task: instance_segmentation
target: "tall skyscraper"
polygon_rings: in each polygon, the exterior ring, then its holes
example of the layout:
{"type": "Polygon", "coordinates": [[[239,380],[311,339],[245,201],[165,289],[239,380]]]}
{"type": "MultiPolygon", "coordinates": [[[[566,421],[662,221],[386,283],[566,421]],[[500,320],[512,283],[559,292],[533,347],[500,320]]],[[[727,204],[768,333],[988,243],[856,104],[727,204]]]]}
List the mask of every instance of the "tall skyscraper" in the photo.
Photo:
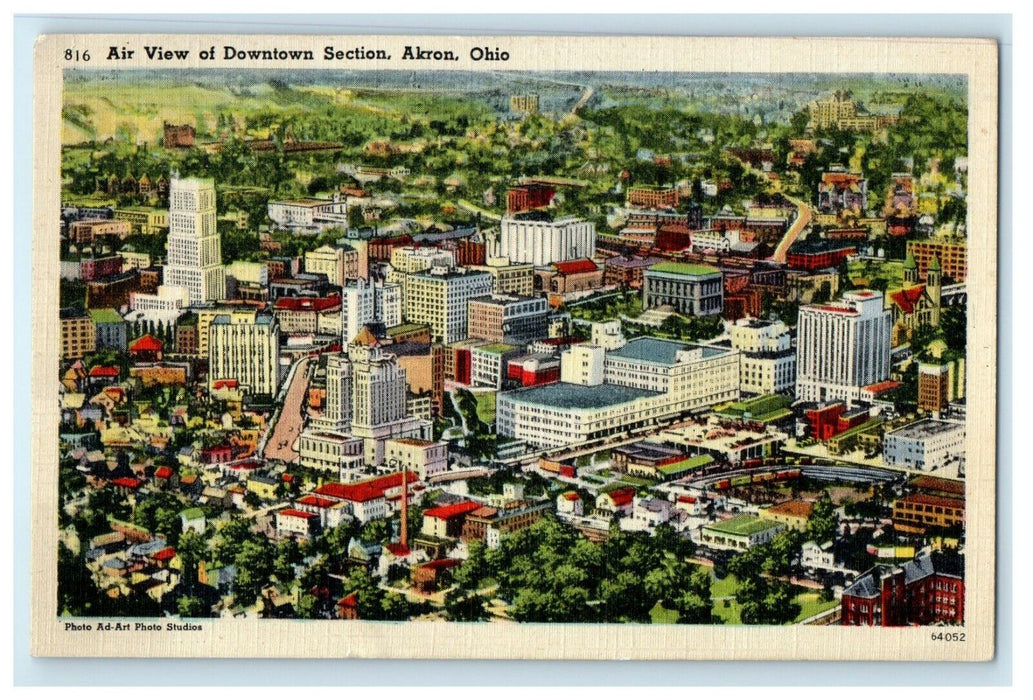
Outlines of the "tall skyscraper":
{"type": "Polygon", "coordinates": [[[220,300],[225,297],[225,274],[221,259],[221,240],[216,227],[216,204],[215,187],[213,179],[181,178],[174,174],[170,184],[169,231],[167,249],[168,257],[164,272],[164,285],[172,287],[181,287],[187,290],[191,305],[220,300]]]}
{"type": "Polygon", "coordinates": [[[357,437],[374,437],[378,427],[403,420],[406,415],[406,370],[400,367],[395,356],[384,352],[378,348],[360,345],[351,347],[349,354],[352,364],[352,433],[357,437]]]}
{"type": "Polygon", "coordinates": [[[342,354],[332,354],[327,356],[326,377],[326,398],[323,414],[318,421],[318,427],[325,429],[339,432],[349,430],[352,419],[352,381],[351,364],[347,356],[342,354]]]}
{"type": "Polygon", "coordinates": [[[799,307],[796,393],[799,400],[816,402],[845,401],[851,404],[858,400],[862,388],[887,379],[890,372],[891,311],[885,308],[883,293],[867,290],[855,290],[843,294],[842,301],[799,307]]]}

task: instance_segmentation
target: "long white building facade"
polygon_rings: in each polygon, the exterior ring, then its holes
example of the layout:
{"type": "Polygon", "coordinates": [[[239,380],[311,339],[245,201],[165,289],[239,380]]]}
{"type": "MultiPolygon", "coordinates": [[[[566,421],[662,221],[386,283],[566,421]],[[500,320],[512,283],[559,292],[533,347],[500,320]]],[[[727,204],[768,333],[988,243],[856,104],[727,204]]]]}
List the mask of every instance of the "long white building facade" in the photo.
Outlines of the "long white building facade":
{"type": "Polygon", "coordinates": [[[596,234],[594,223],[573,217],[565,217],[550,221],[531,217],[507,217],[501,219],[498,256],[507,258],[514,263],[532,263],[537,266],[546,266],[552,263],[586,258],[591,260],[595,254],[596,234]]]}
{"type": "Polygon", "coordinates": [[[497,399],[497,430],[500,435],[522,440],[539,449],[577,444],[659,424],[716,404],[736,399],[739,395],[739,358],[737,352],[726,348],[687,344],[654,338],[637,338],[617,350],[604,353],[600,347],[569,355],[568,363],[580,368],[577,373],[568,372],[560,383],[500,393],[497,399]],[[594,362],[603,364],[601,368],[583,367],[594,362]]]}
{"type": "Polygon", "coordinates": [[[859,401],[862,388],[889,378],[892,319],[890,310],[885,308],[883,293],[869,290],[854,290],[843,294],[841,301],[800,307],[798,322],[796,395],[798,400],[811,402],[842,401],[852,404],[859,401]]]}

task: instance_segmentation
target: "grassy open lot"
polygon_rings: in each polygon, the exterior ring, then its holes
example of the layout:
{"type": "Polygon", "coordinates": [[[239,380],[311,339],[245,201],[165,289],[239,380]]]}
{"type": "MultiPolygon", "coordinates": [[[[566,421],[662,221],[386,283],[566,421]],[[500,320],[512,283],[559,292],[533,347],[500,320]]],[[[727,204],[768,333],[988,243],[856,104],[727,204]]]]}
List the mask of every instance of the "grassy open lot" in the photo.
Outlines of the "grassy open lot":
{"type": "Polygon", "coordinates": [[[496,392],[484,392],[476,395],[477,403],[476,411],[479,419],[485,423],[491,423],[495,421],[496,407],[496,392]]]}

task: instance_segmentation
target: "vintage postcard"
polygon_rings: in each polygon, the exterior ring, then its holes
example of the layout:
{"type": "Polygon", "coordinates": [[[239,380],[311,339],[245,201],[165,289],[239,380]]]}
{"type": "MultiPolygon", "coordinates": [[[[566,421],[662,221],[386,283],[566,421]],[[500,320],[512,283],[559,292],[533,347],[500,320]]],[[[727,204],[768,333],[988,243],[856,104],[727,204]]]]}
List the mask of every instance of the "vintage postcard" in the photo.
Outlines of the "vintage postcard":
{"type": "Polygon", "coordinates": [[[33,355],[32,653],[50,656],[489,658],[508,659],[864,659],[986,661],[994,657],[996,406],[997,45],[970,39],[730,39],[615,37],[53,35],[39,38],[36,52],[33,355]]]}

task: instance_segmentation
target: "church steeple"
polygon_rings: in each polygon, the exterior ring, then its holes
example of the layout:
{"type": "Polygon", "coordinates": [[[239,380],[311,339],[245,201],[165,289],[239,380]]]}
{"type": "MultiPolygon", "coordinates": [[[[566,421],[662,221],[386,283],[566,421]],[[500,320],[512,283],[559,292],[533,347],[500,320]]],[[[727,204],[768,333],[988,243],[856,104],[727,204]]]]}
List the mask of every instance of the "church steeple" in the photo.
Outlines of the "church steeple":
{"type": "Polygon", "coordinates": [[[918,284],[918,269],[917,264],[912,254],[908,253],[903,266],[903,281],[905,286],[912,286],[918,284]]]}

